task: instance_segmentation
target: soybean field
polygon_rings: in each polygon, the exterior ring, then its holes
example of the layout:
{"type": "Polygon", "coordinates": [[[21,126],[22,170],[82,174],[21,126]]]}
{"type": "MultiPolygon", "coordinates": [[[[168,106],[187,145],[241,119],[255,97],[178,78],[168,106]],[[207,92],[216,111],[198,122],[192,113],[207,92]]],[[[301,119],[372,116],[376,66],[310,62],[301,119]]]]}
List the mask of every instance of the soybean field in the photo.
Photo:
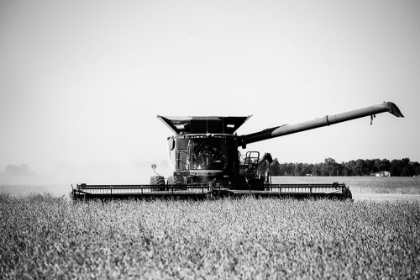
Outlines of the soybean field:
{"type": "Polygon", "coordinates": [[[329,200],[303,200],[247,197],[238,199],[230,198],[196,201],[162,200],[146,201],[142,200],[73,202],[65,196],[55,196],[48,194],[36,194],[17,196],[2,193],[0,197],[0,273],[3,279],[202,279],[322,279],[326,278],[345,279],[415,279],[420,277],[420,239],[420,201],[379,202],[364,200],[347,201],[329,200]]]}

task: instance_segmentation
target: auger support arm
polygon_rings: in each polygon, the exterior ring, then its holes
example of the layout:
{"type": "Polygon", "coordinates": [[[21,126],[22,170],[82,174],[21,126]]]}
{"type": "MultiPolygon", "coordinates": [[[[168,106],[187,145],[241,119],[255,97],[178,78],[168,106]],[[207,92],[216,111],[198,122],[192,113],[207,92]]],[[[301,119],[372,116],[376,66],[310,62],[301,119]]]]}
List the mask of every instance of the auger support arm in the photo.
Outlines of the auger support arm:
{"type": "Polygon", "coordinates": [[[317,128],[323,127],[368,116],[372,117],[380,113],[388,112],[397,117],[404,117],[398,107],[393,102],[386,102],[374,105],[341,113],[330,115],[312,120],[290,125],[284,125],[264,130],[260,132],[244,135],[240,139],[242,147],[246,147],[246,144],[248,144],[273,138],[317,128]]]}

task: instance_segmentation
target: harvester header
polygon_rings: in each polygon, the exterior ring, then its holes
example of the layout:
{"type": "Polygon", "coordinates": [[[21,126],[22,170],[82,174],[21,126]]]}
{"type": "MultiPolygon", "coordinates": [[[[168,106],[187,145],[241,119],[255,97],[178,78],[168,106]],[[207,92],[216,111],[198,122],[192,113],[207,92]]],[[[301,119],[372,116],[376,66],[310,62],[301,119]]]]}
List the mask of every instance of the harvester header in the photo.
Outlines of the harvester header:
{"type": "MultiPolygon", "coordinates": [[[[290,125],[283,125],[263,130],[252,134],[238,135],[237,130],[252,116],[206,116],[171,117],[157,116],[174,134],[167,138],[169,157],[174,170],[172,175],[165,177],[155,172],[157,176],[152,176],[149,185],[95,185],[79,184],[72,192],[74,198],[132,197],[178,197],[185,196],[204,197],[216,195],[237,195],[280,196],[322,196],[344,198],[352,198],[350,188],[344,184],[273,184],[271,180],[270,165],[273,160],[269,153],[261,154],[256,151],[248,151],[244,156],[238,151],[241,146],[244,150],[247,145],[256,142],[335,124],[363,117],[370,116],[371,120],[378,114],[388,112],[397,117],[404,117],[396,105],[390,101],[383,103],[290,125]]],[[[154,171],[157,165],[152,165],[154,171]]]]}

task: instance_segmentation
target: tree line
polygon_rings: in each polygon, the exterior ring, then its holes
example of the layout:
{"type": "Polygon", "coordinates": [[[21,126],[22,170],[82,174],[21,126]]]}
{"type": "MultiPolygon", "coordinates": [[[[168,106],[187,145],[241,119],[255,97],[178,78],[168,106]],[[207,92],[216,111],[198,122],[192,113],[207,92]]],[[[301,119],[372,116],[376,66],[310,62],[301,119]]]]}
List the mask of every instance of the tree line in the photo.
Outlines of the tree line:
{"type": "Polygon", "coordinates": [[[420,175],[420,164],[417,162],[411,162],[409,158],[404,158],[400,160],[396,159],[390,161],[387,159],[360,159],[347,162],[337,163],[333,158],[328,158],[322,163],[311,164],[305,163],[281,163],[276,159],[271,163],[270,170],[272,176],[354,176],[370,176],[381,171],[388,171],[391,176],[416,176],[420,175]]]}

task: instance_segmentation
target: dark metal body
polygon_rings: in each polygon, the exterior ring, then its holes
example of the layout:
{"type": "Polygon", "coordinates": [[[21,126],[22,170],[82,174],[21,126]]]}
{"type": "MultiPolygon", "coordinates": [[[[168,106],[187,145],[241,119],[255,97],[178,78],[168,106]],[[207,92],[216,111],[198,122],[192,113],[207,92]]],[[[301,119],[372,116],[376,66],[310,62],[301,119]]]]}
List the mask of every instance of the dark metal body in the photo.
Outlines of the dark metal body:
{"type": "Polygon", "coordinates": [[[82,184],[72,191],[74,197],[78,198],[97,197],[133,197],[188,196],[205,197],[211,195],[238,195],[249,194],[275,196],[291,195],[298,196],[320,196],[325,195],[346,198],[351,197],[351,191],[343,184],[310,185],[306,184],[295,185],[271,184],[269,172],[270,163],[272,162],[271,155],[267,153],[261,158],[259,152],[250,151],[243,158],[239,151],[240,147],[245,148],[248,144],[273,138],[317,128],[368,116],[372,118],[379,113],[388,112],[398,117],[404,117],[397,106],[391,102],[384,103],[324,117],[292,125],[284,125],[245,135],[237,135],[236,130],[251,117],[168,117],[158,116],[175,134],[167,139],[170,160],[175,170],[172,176],[166,179],[160,175],[151,177],[150,185],[102,185],[98,186],[82,184]]]}

